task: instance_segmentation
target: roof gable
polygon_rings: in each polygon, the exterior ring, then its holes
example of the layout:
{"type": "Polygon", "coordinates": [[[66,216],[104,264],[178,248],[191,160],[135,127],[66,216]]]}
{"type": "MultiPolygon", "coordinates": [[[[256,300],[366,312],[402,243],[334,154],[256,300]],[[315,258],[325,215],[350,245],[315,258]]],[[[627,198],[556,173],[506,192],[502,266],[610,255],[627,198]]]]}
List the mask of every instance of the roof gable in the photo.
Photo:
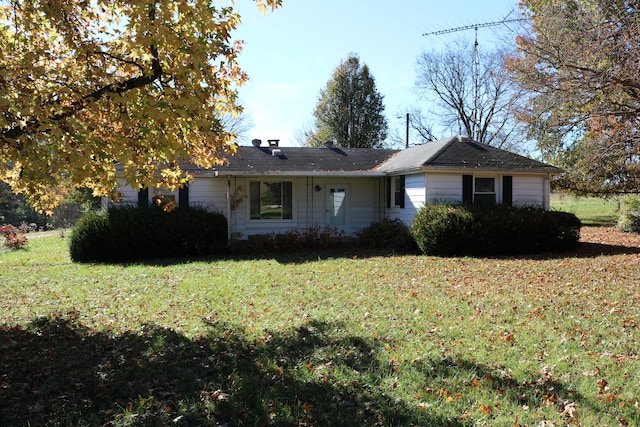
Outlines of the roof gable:
{"type": "Polygon", "coordinates": [[[450,138],[444,139],[409,148],[397,154],[382,165],[378,170],[388,173],[406,172],[429,169],[494,170],[521,172],[535,172],[562,173],[561,169],[511,152],[474,141],[466,137],[457,136],[450,138]]]}

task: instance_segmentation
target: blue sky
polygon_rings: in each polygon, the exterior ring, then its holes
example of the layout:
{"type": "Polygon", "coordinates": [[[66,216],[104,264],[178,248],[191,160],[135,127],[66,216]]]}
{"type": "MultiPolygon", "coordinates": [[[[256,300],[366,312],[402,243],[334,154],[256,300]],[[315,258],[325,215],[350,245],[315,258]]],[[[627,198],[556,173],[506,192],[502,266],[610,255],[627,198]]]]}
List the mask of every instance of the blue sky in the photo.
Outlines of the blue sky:
{"type": "MultiPolygon", "coordinates": [[[[321,89],[325,87],[335,68],[351,53],[358,54],[361,64],[367,64],[375,80],[378,91],[384,95],[385,110],[391,130],[398,129],[403,136],[405,119],[398,116],[404,107],[421,104],[414,94],[416,60],[421,51],[441,48],[446,44],[462,38],[472,43],[474,38],[473,30],[438,36],[423,36],[424,33],[479,23],[499,21],[512,10],[517,13],[517,0],[451,0],[447,2],[428,0],[285,0],[281,9],[262,15],[251,0],[235,0],[235,6],[242,16],[242,23],[233,38],[245,40],[245,47],[239,59],[240,66],[249,74],[250,81],[240,89],[240,100],[254,125],[240,145],[248,145],[251,139],[280,139],[283,146],[299,146],[296,136],[303,127],[310,127],[313,123],[313,112],[321,89]]],[[[478,29],[479,45],[492,45],[498,36],[494,28],[478,29]]]]}

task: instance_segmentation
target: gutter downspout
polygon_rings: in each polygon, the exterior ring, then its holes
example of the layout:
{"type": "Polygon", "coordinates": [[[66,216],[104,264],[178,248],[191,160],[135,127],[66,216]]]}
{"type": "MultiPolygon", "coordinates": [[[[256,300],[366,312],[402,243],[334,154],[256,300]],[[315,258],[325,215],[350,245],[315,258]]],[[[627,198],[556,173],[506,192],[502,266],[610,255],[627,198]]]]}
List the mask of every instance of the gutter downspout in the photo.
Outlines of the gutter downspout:
{"type": "Polygon", "coordinates": [[[550,204],[550,195],[551,197],[550,185],[552,177],[551,173],[549,173],[544,181],[543,194],[543,199],[544,207],[547,211],[551,209],[550,204]]]}

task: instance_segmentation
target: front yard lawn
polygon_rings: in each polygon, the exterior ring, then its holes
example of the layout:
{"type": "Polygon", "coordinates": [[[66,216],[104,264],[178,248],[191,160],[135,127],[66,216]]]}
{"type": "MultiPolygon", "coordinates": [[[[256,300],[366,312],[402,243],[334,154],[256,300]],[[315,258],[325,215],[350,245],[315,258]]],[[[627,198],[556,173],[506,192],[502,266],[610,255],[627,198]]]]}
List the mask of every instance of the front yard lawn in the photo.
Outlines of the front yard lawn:
{"type": "Polygon", "coordinates": [[[640,236],[604,228],[584,227],[581,247],[571,253],[510,258],[447,258],[416,256],[390,256],[362,252],[306,253],[280,257],[130,265],[73,264],[69,260],[66,240],[54,235],[30,240],[28,251],[6,251],[0,255],[0,424],[11,426],[34,425],[227,425],[329,426],[374,425],[624,426],[640,425],[640,331],[640,236]]]}

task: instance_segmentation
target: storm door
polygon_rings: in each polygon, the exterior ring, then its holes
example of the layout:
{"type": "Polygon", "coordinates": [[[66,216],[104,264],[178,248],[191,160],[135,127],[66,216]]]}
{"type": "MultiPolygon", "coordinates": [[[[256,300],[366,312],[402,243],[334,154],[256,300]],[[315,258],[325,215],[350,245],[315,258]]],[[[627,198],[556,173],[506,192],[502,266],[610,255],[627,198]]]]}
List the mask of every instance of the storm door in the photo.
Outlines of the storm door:
{"type": "Polygon", "coordinates": [[[328,186],[327,191],[327,224],[330,226],[339,228],[341,230],[347,231],[348,226],[347,203],[347,187],[336,185],[334,186],[328,186]]]}

